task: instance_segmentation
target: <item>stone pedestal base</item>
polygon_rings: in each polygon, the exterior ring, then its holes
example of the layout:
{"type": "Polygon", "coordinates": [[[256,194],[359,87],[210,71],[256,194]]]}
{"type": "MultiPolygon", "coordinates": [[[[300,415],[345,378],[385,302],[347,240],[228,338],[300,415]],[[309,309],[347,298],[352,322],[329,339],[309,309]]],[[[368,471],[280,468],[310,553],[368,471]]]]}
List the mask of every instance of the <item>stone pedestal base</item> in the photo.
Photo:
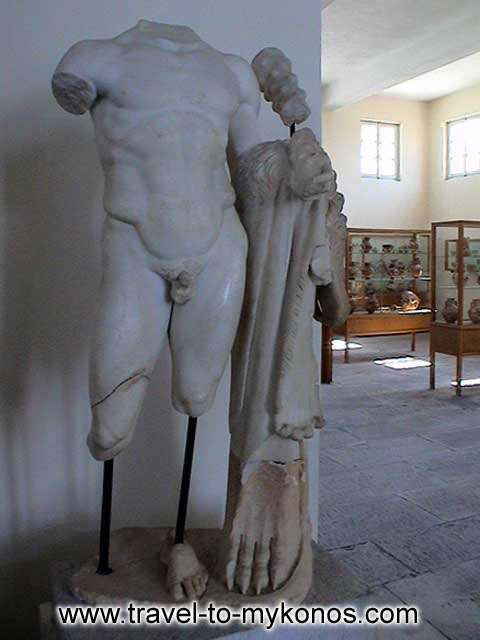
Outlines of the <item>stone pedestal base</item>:
{"type": "MultiPolygon", "coordinates": [[[[97,559],[93,558],[82,565],[72,576],[70,582],[71,593],[80,601],[94,605],[105,603],[112,603],[123,605],[128,602],[175,604],[166,587],[166,565],[160,561],[160,551],[171,529],[165,528],[125,528],[113,532],[111,536],[110,558],[111,574],[106,576],[96,575],[97,559]]],[[[186,541],[192,545],[199,560],[209,571],[209,580],[207,590],[199,603],[213,602],[230,606],[238,606],[250,604],[264,605],[282,600],[297,604],[306,596],[311,580],[311,567],[306,571],[295,571],[291,578],[284,587],[273,593],[260,596],[250,596],[228,591],[218,575],[217,564],[221,534],[220,530],[198,529],[187,532],[186,541]]]]}
{"type": "MultiPolygon", "coordinates": [[[[69,562],[57,562],[51,570],[52,610],[61,605],[75,606],[79,604],[78,595],[93,602],[116,601],[120,604],[128,600],[156,601],[162,605],[172,602],[162,585],[166,569],[159,563],[159,547],[167,534],[168,529],[123,529],[112,534],[112,565],[115,571],[109,576],[99,576],[95,574],[96,562],[81,563],[76,557],[69,562]]],[[[193,626],[164,625],[139,628],[123,625],[112,627],[97,627],[61,626],[54,618],[53,625],[42,625],[42,640],[89,640],[94,633],[95,640],[132,640],[138,638],[142,640],[216,640],[227,637],[237,640],[318,640],[377,640],[378,628],[357,628],[304,626],[300,627],[282,626],[267,632],[261,627],[247,628],[235,622],[225,626],[209,626],[204,623],[193,626]]],[[[348,571],[343,565],[313,543],[313,565],[314,577],[311,589],[304,601],[304,605],[326,606],[341,603],[356,603],[363,608],[368,587],[348,571]]],[[[187,538],[195,547],[200,559],[212,571],[218,551],[220,535],[218,530],[189,530],[187,538]]],[[[206,594],[200,603],[222,598],[226,591],[213,575],[206,594]]],[[[372,593],[373,603],[377,603],[378,598],[372,593]]],[[[391,633],[386,626],[386,637],[391,633]]]]}

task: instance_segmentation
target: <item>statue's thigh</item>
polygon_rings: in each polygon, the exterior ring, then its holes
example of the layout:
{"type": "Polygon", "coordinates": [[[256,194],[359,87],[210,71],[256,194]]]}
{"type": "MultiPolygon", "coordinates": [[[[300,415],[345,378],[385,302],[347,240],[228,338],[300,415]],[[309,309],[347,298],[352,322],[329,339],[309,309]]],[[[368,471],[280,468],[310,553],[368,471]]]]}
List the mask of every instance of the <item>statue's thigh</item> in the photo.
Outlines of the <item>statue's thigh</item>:
{"type": "Polygon", "coordinates": [[[153,367],[166,335],[170,315],[171,305],[168,295],[168,284],[160,277],[149,269],[141,246],[133,228],[125,229],[121,226],[117,229],[114,222],[112,230],[106,232],[104,252],[104,266],[98,311],[94,327],[91,355],[91,385],[92,401],[103,397],[128,378],[138,373],[149,374],[153,367]]]}
{"type": "Polygon", "coordinates": [[[236,213],[228,213],[219,238],[210,253],[208,262],[198,279],[193,297],[183,305],[174,305],[170,337],[173,366],[173,402],[176,408],[186,414],[199,415],[209,409],[213,401],[215,392],[229,357],[236,333],[244,293],[247,245],[245,232],[238,219],[236,213]]]}

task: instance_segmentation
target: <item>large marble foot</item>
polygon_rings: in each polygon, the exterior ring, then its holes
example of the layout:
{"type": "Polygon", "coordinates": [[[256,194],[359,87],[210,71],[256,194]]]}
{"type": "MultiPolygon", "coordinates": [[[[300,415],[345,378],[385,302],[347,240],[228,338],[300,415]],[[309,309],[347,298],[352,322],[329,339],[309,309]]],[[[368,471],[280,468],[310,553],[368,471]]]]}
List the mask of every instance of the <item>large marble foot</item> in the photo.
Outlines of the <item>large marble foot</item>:
{"type": "Polygon", "coordinates": [[[226,555],[223,569],[225,583],[230,591],[238,590],[243,594],[256,595],[277,590],[286,584],[296,569],[305,539],[310,544],[308,517],[305,512],[304,497],[306,486],[304,464],[301,460],[285,464],[270,462],[256,463],[247,477],[241,477],[238,461],[233,460],[230,470],[229,501],[225,528],[226,538],[226,555]]]}
{"type": "Polygon", "coordinates": [[[192,546],[185,542],[181,544],[173,544],[169,542],[162,551],[162,560],[167,566],[167,588],[173,599],[177,602],[185,600],[193,600],[201,598],[206,590],[208,581],[208,573],[205,567],[201,564],[196,555],[192,546]]]}

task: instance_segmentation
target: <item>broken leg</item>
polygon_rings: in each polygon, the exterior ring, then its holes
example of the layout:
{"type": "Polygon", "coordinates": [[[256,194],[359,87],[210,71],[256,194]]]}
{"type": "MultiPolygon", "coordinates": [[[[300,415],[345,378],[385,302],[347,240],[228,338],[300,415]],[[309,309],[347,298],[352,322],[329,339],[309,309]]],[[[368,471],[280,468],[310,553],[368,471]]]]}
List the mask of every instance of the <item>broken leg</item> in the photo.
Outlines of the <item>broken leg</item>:
{"type": "Polygon", "coordinates": [[[93,404],[92,409],[92,426],[87,438],[87,443],[94,458],[103,461],[113,458],[127,446],[132,438],[143,400],[150,378],[146,372],[140,371],[130,376],[115,386],[109,394],[93,404]]]}

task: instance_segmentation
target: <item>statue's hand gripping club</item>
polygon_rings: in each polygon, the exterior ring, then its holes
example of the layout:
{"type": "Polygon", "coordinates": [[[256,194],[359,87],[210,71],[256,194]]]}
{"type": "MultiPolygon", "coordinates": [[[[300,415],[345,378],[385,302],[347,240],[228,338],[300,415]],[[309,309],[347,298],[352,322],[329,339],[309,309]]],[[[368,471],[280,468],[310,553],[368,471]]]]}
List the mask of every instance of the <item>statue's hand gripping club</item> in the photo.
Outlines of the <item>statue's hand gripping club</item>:
{"type": "Polygon", "coordinates": [[[290,61],[280,49],[270,47],[262,50],[256,55],[252,62],[252,67],[259,83],[262,92],[267,101],[272,103],[273,110],[280,115],[282,122],[289,127],[295,124],[300,124],[308,118],[311,112],[306,101],[306,92],[299,87],[297,77],[292,71],[292,66],[290,61]]]}

